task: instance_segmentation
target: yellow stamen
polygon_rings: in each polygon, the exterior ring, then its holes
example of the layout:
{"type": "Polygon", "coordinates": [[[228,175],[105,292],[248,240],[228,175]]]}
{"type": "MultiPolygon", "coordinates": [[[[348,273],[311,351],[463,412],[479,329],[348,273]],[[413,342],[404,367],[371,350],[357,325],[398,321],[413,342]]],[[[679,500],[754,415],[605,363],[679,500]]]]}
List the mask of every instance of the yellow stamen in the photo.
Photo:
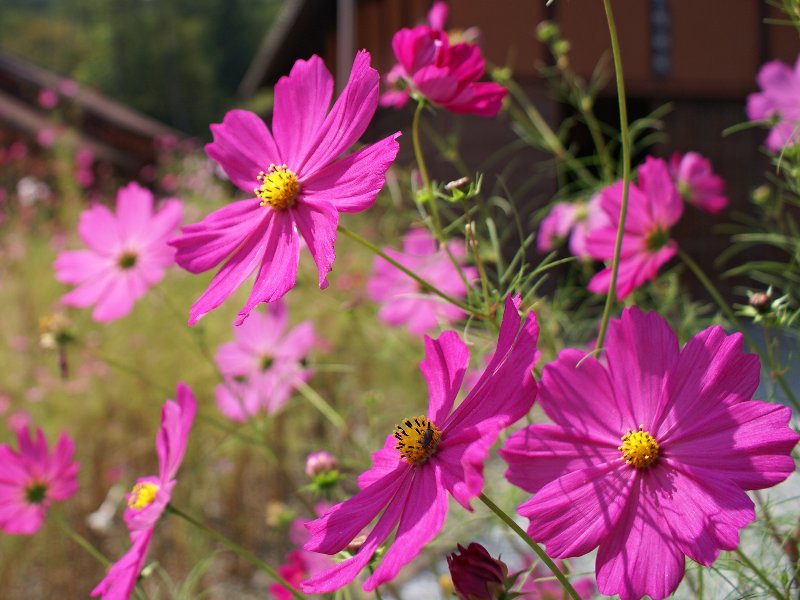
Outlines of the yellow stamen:
{"type": "Polygon", "coordinates": [[[629,430],[621,439],[623,444],[617,448],[623,453],[621,458],[627,464],[640,469],[648,467],[654,463],[659,455],[659,446],[654,437],[648,432],[643,430],[644,426],[640,424],[638,431],[633,431],[629,430]]]}
{"type": "Polygon", "coordinates": [[[276,210],[282,210],[293,206],[300,189],[296,174],[288,169],[286,164],[280,165],[271,164],[266,173],[262,171],[258,174],[257,179],[261,183],[260,187],[254,188],[254,192],[261,200],[261,206],[269,206],[276,210]]]}
{"type": "Polygon", "coordinates": [[[434,453],[440,440],[440,431],[426,416],[419,416],[414,418],[404,420],[401,424],[396,426],[394,437],[399,441],[395,447],[410,464],[419,464],[423,462],[434,453]]]}
{"type": "Polygon", "coordinates": [[[128,506],[133,509],[140,510],[150,505],[155,500],[159,487],[157,484],[149,482],[140,482],[135,484],[131,492],[128,497],[127,502],[128,506]]]}

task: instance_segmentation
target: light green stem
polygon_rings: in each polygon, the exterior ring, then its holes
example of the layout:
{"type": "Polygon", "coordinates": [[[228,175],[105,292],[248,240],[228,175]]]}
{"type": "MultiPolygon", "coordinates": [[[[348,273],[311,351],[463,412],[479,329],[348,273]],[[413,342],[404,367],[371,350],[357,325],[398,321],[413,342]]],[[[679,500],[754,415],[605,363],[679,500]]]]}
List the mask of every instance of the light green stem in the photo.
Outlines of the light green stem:
{"type": "Polygon", "coordinates": [[[342,430],[346,428],[346,423],[342,416],[315,390],[303,381],[297,381],[295,385],[299,392],[326,418],[338,429],[342,430]]]}
{"type": "Polygon", "coordinates": [[[181,518],[197,528],[212,538],[222,543],[239,556],[249,562],[258,569],[266,573],[274,580],[291,593],[293,597],[299,600],[305,600],[305,596],[295,588],[274,569],[262,561],[251,552],[219,533],[178,509],[173,504],[168,504],[166,508],[167,512],[181,518]]]}
{"type": "Polygon", "coordinates": [[[111,563],[93,544],[75,530],[59,515],[54,519],[62,531],[105,568],[109,567],[111,563]]]}
{"type": "Polygon", "coordinates": [[[758,578],[765,586],[772,596],[773,596],[778,600],[787,600],[788,597],[784,594],[773,584],[768,576],[760,569],[737,547],[736,553],[745,565],[749,567],[758,578]]]}
{"type": "Polygon", "coordinates": [[[605,9],[611,41],[616,80],[620,119],[620,131],[623,155],[623,194],[618,225],[614,253],[611,268],[611,277],[596,344],[597,349],[602,349],[616,295],[616,288],[623,237],[628,205],[629,190],[631,179],[631,150],[626,101],[621,57],[616,28],[612,11],[610,0],[604,0],[605,9]]]}
{"type": "Polygon", "coordinates": [[[434,235],[459,274],[466,288],[471,287],[461,266],[449,248],[442,226],[438,208],[437,199],[433,193],[420,141],[420,134],[421,116],[425,106],[425,100],[419,100],[414,115],[412,125],[412,139],[417,165],[422,179],[424,196],[428,203],[433,226],[434,235]]]}
{"type": "Polygon", "coordinates": [[[586,185],[592,186],[597,184],[597,178],[566,149],[556,134],[549,126],[538,110],[528,99],[520,87],[514,81],[510,80],[504,84],[520,105],[536,131],[541,135],[546,148],[556,159],[565,163],[581,178],[586,185]]]}
{"type": "MultiPolygon", "coordinates": [[[[753,352],[761,355],[762,353],[752,336],[742,326],[732,309],[724,299],[716,287],[706,275],[699,265],[687,254],[678,248],[678,256],[682,260],[698,279],[732,325],[741,333],[753,352]]],[[[773,376],[777,381],[795,410],[800,413],[800,402],[786,381],[782,374],[774,370],[773,376]]]]}
{"type": "Polygon", "coordinates": [[[428,291],[440,297],[446,301],[477,317],[482,319],[491,320],[490,316],[452,297],[440,290],[424,279],[389,256],[378,247],[356,233],[339,224],[338,231],[368,249],[375,254],[419,283],[423,291],[428,291]]]}
{"type": "Polygon", "coordinates": [[[531,548],[554,575],[562,586],[566,593],[575,600],[581,600],[579,596],[567,578],[554,562],[544,551],[514,520],[483,493],[481,493],[479,497],[481,501],[505,523],[531,548]]]}

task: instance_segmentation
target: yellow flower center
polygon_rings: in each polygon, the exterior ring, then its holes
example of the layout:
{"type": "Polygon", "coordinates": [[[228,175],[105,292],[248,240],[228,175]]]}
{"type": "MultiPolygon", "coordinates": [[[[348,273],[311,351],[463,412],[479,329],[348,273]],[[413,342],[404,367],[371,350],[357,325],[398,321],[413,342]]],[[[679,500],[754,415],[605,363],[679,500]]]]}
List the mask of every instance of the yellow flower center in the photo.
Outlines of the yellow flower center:
{"type": "Polygon", "coordinates": [[[254,188],[254,192],[261,200],[261,206],[269,206],[277,210],[282,210],[293,206],[300,189],[296,174],[288,169],[286,164],[280,165],[271,164],[266,173],[262,171],[258,174],[257,179],[261,183],[260,187],[254,188]]]}
{"type": "Polygon", "coordinates": [[[143,509],[151,504],[155,500],[159,487],[158,485],[150,482],[140,482],[135,484],[127,499],[127,503],[130,508],[137,510],[143,509]]]}
{"type": "Polygon", "coordinates": [[[633,431],[629,430],[621,439],[623,443],[617,448],[623,453],[621,458],[627,464],[640,469],[646,468],[655,462],[659,455],[659,446],[654,437],[648,432],[643,430],[644,426],[639,424],[639,431],[633,431]]]}
{"type": "Polygon", "coordinates": [[[419,464],[423,462],[434,453],[440,440],[440,432],[432,422],[426,416],[419,416],[414,418],[404,420],[401,424],[396,426],[394,436],[398,441],[395,447],[410,464],[419,464]]]}

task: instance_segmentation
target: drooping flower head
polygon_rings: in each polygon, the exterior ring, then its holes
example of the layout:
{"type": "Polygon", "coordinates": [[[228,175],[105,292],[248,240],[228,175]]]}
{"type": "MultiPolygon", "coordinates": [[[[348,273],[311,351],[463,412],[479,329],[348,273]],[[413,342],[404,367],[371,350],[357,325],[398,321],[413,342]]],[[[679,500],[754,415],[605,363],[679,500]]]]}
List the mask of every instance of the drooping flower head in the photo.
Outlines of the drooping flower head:
{"type": "Polygon", "coordinates": [[[596,562],[597,581],[601,594],[618,595],[624,600],[647,596],[659,600],[674,592],[684,574],[684,556],[709,567],[722,550],[733,550],[739,543],[739,530],[755,519],[754,506],[744,490],[767,488],[784,480],[795,468],[790,452],[800,437],[787,426],[792,411],[784,406],[751,400],[759,382],[759,358],[743,353],[741,334],[727,335],[718,325],[696,334],[682,349],[669,325],[656,313],[645,314],[632,307],[609,326],[604,363],[580,351],[568,349],[544,368],[540,389],[540,404],[553,423],[532,425],[513,434],[500,452],[509,465],[507,479],[535,496],[517,508],[520,514],[530,519],[529,534],[544,545],[550,557],[580,556],[599,546],[596,562]]]}
{"type": "Polygon", "coordinates": [[[429,25],[401,29],[393,37],[392,46],[398,62],[387,74],[385,79],[390,89],[381,96],[381,105],[402,108],[412,95],[419,96],[453,113],[472,114],[489,117],[495,116],[500,109],[507,90],[495,82],[478,82],[485,72],[485,61],[478,46],[468,42],[452,43],[442,28],[448,12],[444,3],[436,3],[429,13],[429,25]]]}
{"type": "Polygon", "coordinates": [[[124,514],[124,519],[129,530],[132,544],[128,552],[111,567],[105,577],[92,591],[91,596],[100,596],[105,600],[127,600],[131,596],[144,563],[155,526],[171,499],[172,490],[177,483],[175,479],[185,453],[188,437],[196,412],[196,402],[190,387],[180,382],[176,390],[176,401],[168,400],[162,408],[161,424],[155,440],[160,474],[138,479],[127,499],[127,507],[124,514]]]}
{"type": "Polygon", "coordinates": [[[382,449],[373,454],[372,468],[359,477],[360,493],[333,507],[320,518],[306,525],[312,535],[305,549],[333,555],[346,548],[356,536],[378,516],[377,522],[354,556],[311,578],[301,586],[306,593],[326,593],[340,588],[352,581],[368,563],[380,545],[397,529],[394,541],[363,587],[368,591],[394,578],[402,567],[413,559],[442,528],[447,514],[449,492],[461,505],[470,510],[470,501],[481,492],[483,485],[482,468],[489,450],[502,430],[526,414],[534,402],[537,387],[532,374],[538,331],[535,315],[531,312],[522,324],[518,311],[521,299],[508,297],[495,354],[480,380],[456,409],[451,410],[469,362],[469,350],[454,331],[446,331],[436,340],[425,337],[426,356],[420,365],[428,383],[430,398],[426,414],[404,419],[388,437],[382,449]]]}
{"type": "Polygon", "coordinates": [[[179,225],[182,217],[182,203],[175,199],[166,201],[159,210],[154,212],[152,193],[134,182],[118,190],[116,213],[99,204],[88,209],[81,214],[78,226],[78,234],[88,249],[61,252],[54,263],[57,278],[60,282],[78,286],[60,299],[63,304],[83,308],[94,305],[92,316],[96,321],[107,322],[123,317],[131,311],[135,301],[144,295],[150,287],[162,279],[167,268],[174,263],[175,251],[165,243],[179,225]]]}
{"type": "Polygon", "coordinates": [[[713,172],[710,161],[696,152],[689,152],[681,156],[678,152],[673,154],[670,161],[670,172],[681,196],[686,202],[712,214],[717,214],[727,207],[728,199],[725,195],[725,182],[721,177],[713,172]]]}
{"type": "Polygon", "coordinates": [[[399,132],[342,158],[338,158],[363,134],[377,107],[379,75],[370,65],[370,54],[363,50],[356,55],[347,85],[331,108],[333,80],[320,57],[297,61],[288,77],[282,77],[275,87],[272,133],[258,116],[248,111],[234,110],[227,113],[222,124],[210,126],[215,140],[206,146],[207,155],[220,164],[236,187],[256,197],[226,205],[198,223],[181,228],[184,235],[169,242],[177,248],[176,262],[191,273],[205,272],[225,262],[208,287],[190,309],[189,325],[217,307],[257,269],[253,288],[235,323],[241,324],[256,304],[278,300],[295,285],[301,235],[318,267],[320,288],[325,288],[334,260],[334,245],[340,212],[360,212],[370,207],[384,184],[385,174],[397,154],[399,132]]]}
{"type": "Polygon", "coordinates": [[[216,362],[225,380],[215,391],[218,406],[225,416],[236,421],[244,421],[261,411],[271,414],[277,411],[286,403],[299,382],[305,382],[312,374],[312,370],[305,367],[303,362],[316,341],[313,325],[309,321],[305,321],[287,331],[288,312],[284,303],[280,301],[270,305],[265,312],[255,311],[241,327],[233,327],[234,341],[220,346],[216,356],[216,362]]]}
{"type": "Polygon", "coordinates": [[[747,106],[747,117],[752,120],[774,119],[777,121],[771,130],[766,142],[767,148],[774,152],[778,152],[786,145],[795,145],[800,138],[800,54],[793,68],[778,60],[765,63],[758,72],[757,81],[762,91],[748,95],[747,106]]]}
{"type": "Polygon", "coordinates": [[[491,556],[489,552],[480,544],[472,542],[466,548],[458,544],[458,551],[446,557],[454,589],[459,600],[499,600],[506,597],[507,588],[508,568],[504,562],[491,556]]]}
{"type": "Polygon", "coordinates": [[[583,259],[591,258],[586,248],[586,240],[589,234],[596,229],[610,226],[610,220],[601,205],[602,198],[601,194],[594,194],[588,202],[560,202],[555,204],[548,215],[542,220],[537,238],[537,249],[541,252],[549,252],[561,241],[565,240],[569,235],[569,249],[573,256],[583,259]]]}
{"type": "MultiPolygon", "coordinates": [[[[676,187],[671,179],[664,160],[648,157],[638,171],[638,185],[631,183],[629,189],[628,207],[616,286],[617,297],[621,300],[649,280],[654,279],[660,267],[677,253],[677,243],[669,237],[669,229],[679,220],[684,208],[676,187]]],[[[624,187],[621,181],[603,189],[601,204],[609,219],[608,224],[592,231],[586,241],[586,250],[592,258],[610,262],[613,258],[624,187]]],[[[593,277],[589,284],[589,290],[595,293],[606,293],[610,287],[611,269],[610,265],[593,277]]]]}
{"type": "Polygon", "coordinates": [[[35,533],[43,523],[48,509],[53,501],[63,501],[72,496],[78,489],[77,473],[79,464],[73,460],[74,443],[65,433],[60,434],[52,453],[49,452],[48,443],[41,428],[36,430],[35,439],[31,439],[27,426],[16,430],[19,448],[16,452],[6,444],[0,445],[0,530],[10,534],[27,535],[35,533]]]}
{"type": "MultiPolygon", "coordinates": [[[[421,335],[442,324],[452,323],[465,315],[463,310],[422,289],[416,281],[380,257],[376,257],[367,289],[370,299],[381,304],[379,319],[392,326],[406,326],[413,334],[421,335]]],[[[467,294],[464,278],[470,281],[478,276],[474,267],[462,267],[463,278],[444,249],[439,249],[436,241],[426,229],[417,228],[411,230],[404,236],[402,253],[385,247],[386,254],[427,281],[435,282],[436,287],[456,299],[464,299],[467,294]]],[[[459,263],[463,263],[466,252],[463,243],[452,240],[447,243],[451,254],[459,263]]]]}

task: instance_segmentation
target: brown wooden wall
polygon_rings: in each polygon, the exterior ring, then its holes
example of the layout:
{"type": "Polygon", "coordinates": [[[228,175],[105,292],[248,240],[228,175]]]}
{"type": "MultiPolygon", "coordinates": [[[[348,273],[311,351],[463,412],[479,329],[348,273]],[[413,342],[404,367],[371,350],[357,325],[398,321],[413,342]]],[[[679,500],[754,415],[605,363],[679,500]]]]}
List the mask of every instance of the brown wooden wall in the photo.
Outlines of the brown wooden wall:
{"type": "MultiPolygon", "coordinates": [[[[755,89],[755,78],[760,65],[775,57],[791,63],[800,51],[800,39],[793,28],[765,24],[763,19],[780,17],[780,12],[760,0],[666,0],[670,18],[670,68],[667,77],[656,77],[651,66],[651,0],[613,0],[623,57],[626,84],[631,94],[640,96],[726,98],[742,97],[755,89]]],[[[571,64],[578,73],[589,77],[604,54],[610,57],[610,44],[602,2],[598,0],[557,0],[548,8],[544,0],[450,0],[449,30],[478,26],[481,31],[481,44],[488,61],[498,65],[511,65],[518,79],[536,78],[540,64],[547,59],[544,47],[535,38],[536,25],[547,18],[558,22],[564,36],[572,42],[571,64]]],[[[384,73],[395,61],[391,48],[391,37],[398,29],[424,22],[431,0],[361,0],[358,4],[356,46],[372,51],[375,66],[384,73]]],[[[326,46],[328,63],[333,64],[334,32],[330,32],[326,46]]]]}

